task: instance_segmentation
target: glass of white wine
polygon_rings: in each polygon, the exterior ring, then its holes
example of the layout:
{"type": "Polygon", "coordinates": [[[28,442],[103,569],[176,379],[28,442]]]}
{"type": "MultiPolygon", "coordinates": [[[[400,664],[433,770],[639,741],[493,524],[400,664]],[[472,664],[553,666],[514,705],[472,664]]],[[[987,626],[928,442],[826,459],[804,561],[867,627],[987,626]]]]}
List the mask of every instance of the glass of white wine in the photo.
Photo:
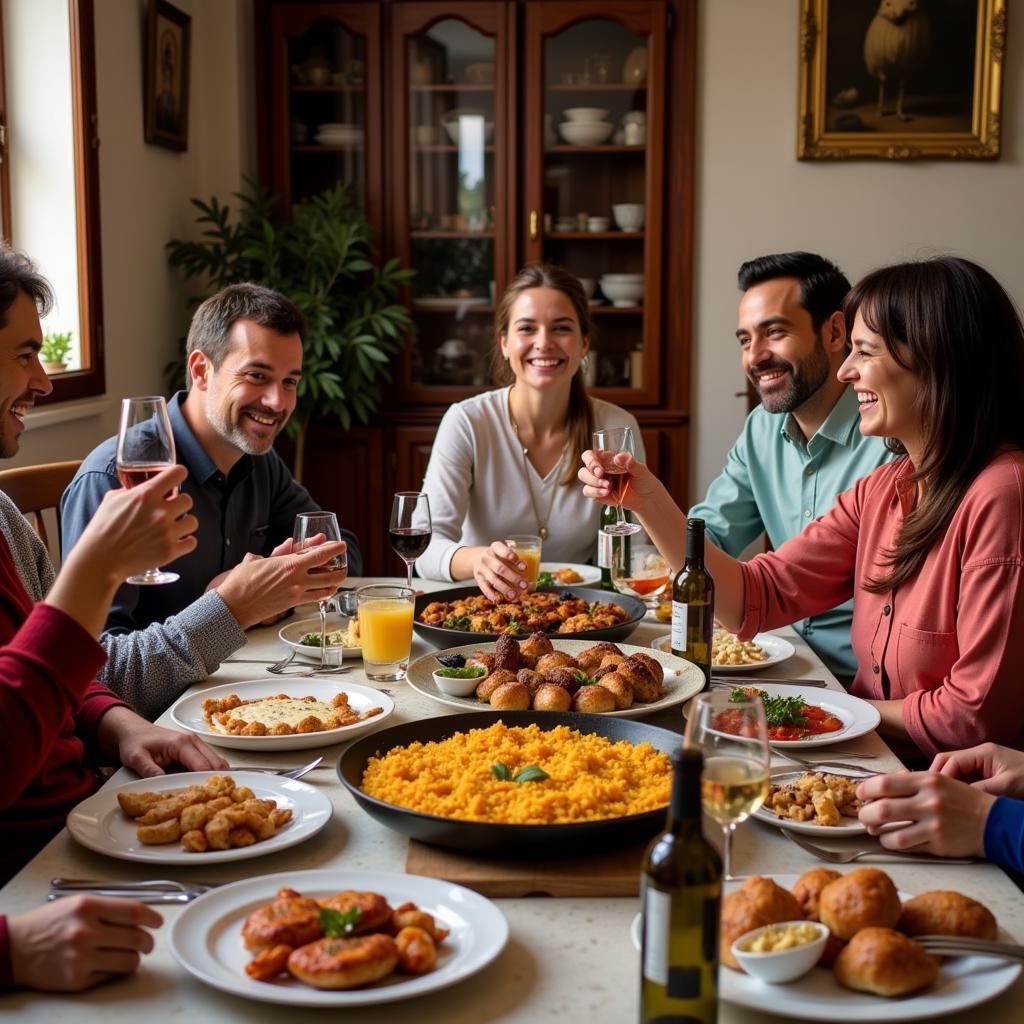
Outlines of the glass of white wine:
{"type": "Polygon", "coordinates": [[[734,830],[763,804],[769,792],[770,751],[764,706],[760,696],[747,696],[740,702],[732,700],[735,691],[716,691],[698,695],[691,704],[685,734],[686,742],[702,749],[704,757],[701,792],[703,810],[723,828],[723,866],[725,879],[731,879],[731,843],[734,830]]]}

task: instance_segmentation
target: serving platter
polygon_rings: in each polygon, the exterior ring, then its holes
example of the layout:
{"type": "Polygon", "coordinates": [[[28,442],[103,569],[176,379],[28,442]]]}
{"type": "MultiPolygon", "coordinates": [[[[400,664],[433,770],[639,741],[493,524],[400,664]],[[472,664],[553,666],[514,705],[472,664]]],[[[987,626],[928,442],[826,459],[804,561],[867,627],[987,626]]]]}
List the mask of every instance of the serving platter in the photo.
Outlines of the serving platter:
{"type": "MultiPolygon", "coordinates": [[[[537,592],[559,594],[566,591],[590,603],[606,603],[618,605],[628,613],[628,619],[611,627],[572,633],[550,633],[551,638],[594,640],[625,640],[642,620],[647,610],[646,604],[636,598],[601,589],[576,586],[559,586],[550,588],[542,588],[537,592]]],[[[474,585],[448,588],[418,595],[415,600],[414,628],[417,633],[436,647],[446,647],[456,644],[470,644],[495,640],[499,634],[475,632],[427,624],[419,621],[420,615],[427,606],[434,602],[451,602],[480,594],[479,588],[474,585]]],[[[528,634],[517,634],[517,638],[525,639],[528,634]]]]}
{"type": "MultiPolygon", "coordinates": [[[[777,827],[826,839],[867,833],[867,827],[856,818],[841,816],[839,825],[827,826],[780,817],[770,809],[762,805],[753,815],[754,819],[777,827]]],[[[814,770],[809,768],[800,770],[772,770],[770,784],[782,786],[790,784],[814,770]]],[[[862,781],[870,773],[855,773],[829,768],[824,768],[820,770],[824,774],[843,776],[855,781],[862,781]]]]}
{"type": "Polygon", "coordinates": [[[296,678],[283,676],[226,684],[186,694],[170,708],[171,719],[178,727],[198,735],[206,742],[217,746],[236,749],[273,751],[311,749],[346,742],[376,727],[394,712],[395,704],[388,694],[371,687],[312,678],[296,678]],[[374,707],[382,708],[381,713],[365,720],[335,729],[275,736],[246,736],[226,734],[213,729],[206,720],[202,703],[208,699],[223,699],[234,693],[246,701],[284,693],[295,698],[313,696],[327,704],[340,692],[347,693],[350,707],[358,713],[374,707]]]}
{"type": "Polygon", "coordinates": [[[69,812],[66,823],[72,838],[87,848],[118,859],[162,865],[185,865],[196,866],[254,858],[286,849],[310,838],[326,826],[333,813],[331,801],[324,793],[303,782],[274,775],[246,772],[242,770],[228,770],[223,772],[188,772],[143,779],[112,788],[104,788],[83,801],[69,812]],[[197,853],[188,852],[177,842],[159,845],[144,845],[137,839],[137,825],[121,811],[117,798],[119,792],[163,792],[203,784],[214,775],[230,775],[238,786],[248,786],[258,799],[274,799],[279,808],[292,809],[293,819],[272,837],[248,846],[197,853]]]}
{"type": "MultiPolygon", "coordinates": [[[[291,622],[279,629],[278,637],[298,655],[318,661],[322,658],[320,644],[312,645],[301,643],[302,637],[310,633],[320,633],[320,620],[318,616],[291,622]]],[[[343,662],[347,658],[360,658],[362,654],[361,646],[328,645],[328,662],[334,664],[338,663],[331,660],[340,648],[343,662]]],[[[340,630],[346,631],[351,620],[350,616],[337,613],[328,613],[326,620],[327,633],[340,630]]]]}
{"type": "MultiPolygon", "coordinates": [[[[770,1005],[770,1012],[784,1019],[806,1019],[820,1021],[862,1022],[931,1020],[987,1002],[1009,988],[1021,974],[1022,964],[985,956],[963,956],[943,960],[936,983],[919,994],[889,1000],[869,993],[853,991],[840,985],[831,970],[816,968],[792,983],[767,985],[745,973],[721,966],[719,970],[719,995],[722,1000],[763,1012],[770,1005]]],[[[799,876],[795,874],[765,875],[783,888],[790,889],[799,876]]],[[[640,951],[641,917],[638,913],[633,920],[630,931],[633,947],[640,951]]],[[[724,883],[727,894],[740,886],[744,879],[724,883]]],[[[912,894],[899,890],[900,900],[908,900],[912,894]]],[[[1001,930],[1000,941],[1015,941],[1001,930]]]]}
{"type": "MultiPolygon", "coordinates": [[[[770,745],[781,749],[790,748],[821,747],[854,739],[873,731],[880,723],[880,714],[872,704],[845,691],[830,689],[809,689],[800,686],[763,682],[756,679],[742,681],[737,679],[736,688],[753,687],[773,696],[802,698],[810,705],[818,705],[843,722],[843,728],[836,731],[796,740],[770,740],[770,745]]],[[[690,704],[683,705],[683,716],[688,717],[690,704]]]]}
{"type": "Polygon", "coordinates": [[[598,715],[550,712],[497,712],[492,710],[439,717],[397,725],[356,740],[343,751],[337,762],[338,777],[364,811],[383,825],[428,844],[469,851],[499,853],[515,851],[549,855],[585,847],[605,849],[649,838],[665,826],[666,809],[610,819],[566,824],[530,825],[457,820],[415,811],[369,796],[360,787],[369,759],[410,743],[442,740],[470,729],[485,729],[500,720],[510,727],[537,725],[546,730],[565,725],[580,732],[602,736],[614,742],[625,740],[634,744],[648,743],[667,754],[681,745],[682,737],[676,732],[639,722],[598,715]]]}
{"type": "Polygon", "coordinates": [[[413,875],[394,873],[329,869],[297,871],[254,877],[212,889],[183,909],[169,932],[171,952],[182,967],[203,982],[228,993],[261,1002],[307,1007],[342,1007],[365,1006],[406,999],[448,987],[483,969],[501,953],[507,943],[509,931],[503,912],[487,898],[454,883],[413,875]],[[248,915],[274,898],[279,888],[287,886],[313,898],[323,898],[345,890],[381,892],[393,907],[410,900],[434,916],[450,933],[438,950],[438,963],[433,970],[418,976],[395,974],[371,986],[341,991],[318,990],[289,977],[261,983],[246,976],[244,967],[254,954],[244,949],[240,932],[248,915]]]}
{"type": "MultiPolygon", "coordinates": [[[[701,691],[704,685],[704,678],[700,669],[683,659],[642,647],[621,643],[617,645],[624,655],[644,653],[653,657],[662,665],[665,695],[657,701],[649,703],[638,703],[627,709],[603,713],[600,717],[636,718],[645,716],[685,702],[701,691]]],[[[477,652],[493,652],[497,644],[493,642],[464,645],[422,656],[410,664],[407,671],[407,681],[412,688],[433,700],[468,711],[493,711],[490,705],[471,696],[466,698],[450,696],[439,689],[432,675],[440,666],[436,659],[442,655],[458,653],[468,657],[477,652]]],[[[574,640],[562,640],[556,634],[550,638],[555,650],[575,655],[602,641],[574,640]]],[[[539,717],[546,716],[549,712],[535,710],[529,713],[539,717]]]]}
{"type": "MultiPolygon", "coordinates": [[[[753,673],[783,663],[795,655],[795,647],[788,640],[770,633],[758,633],[752,641],[762,648],[768,656],[765,660],[743,665],[727,665],[712,663],[711,667],[714,674],[753,673]]],[[[651,647],[657,650],[671,653],[671,634],[664,634],[651,641],[651,647]]]]}
{"type": "Polygon", "coordinates": [[[556,580],[555,587],[564,586],[583,586],[600,582],[601,576],[601,568],[581,563],[561,562],[540,562],[539,571],[550,573],[563,569],[571,569],[583,578],[575,584],[559,584],[556,580]]]}

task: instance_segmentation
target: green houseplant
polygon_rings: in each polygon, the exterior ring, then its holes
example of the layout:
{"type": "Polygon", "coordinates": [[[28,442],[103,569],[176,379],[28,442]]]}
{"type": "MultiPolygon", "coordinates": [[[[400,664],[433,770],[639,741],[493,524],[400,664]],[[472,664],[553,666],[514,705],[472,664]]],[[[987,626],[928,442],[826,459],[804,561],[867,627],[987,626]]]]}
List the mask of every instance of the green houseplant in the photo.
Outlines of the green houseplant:
{"type": "MultiPolygon", "coordinates": [[[[390,377],[390,364],[400,350],[410,318],[407,308],[395,301],[400,287],[409,282],[414,273],[392,258],[378,265],[372,242],[373,231],[362,211],[352,203],[350,185],[342,183],[294,206],[290,222],[279,218],[276,198],[260,185],[246,179],[247,191],[234,194],[239,203],[238,215],[214,197],[207,202],[192,198],[203,231],[201,241],[172,240],[167,245],[171,267],[183,269],[186,279],[201,278],[205,291],[193,300],[194,305],[229,284],[252,280],[287,295],[302,311],[307,321],[303,369],[296,409],[286,428],[295,441],[295,476],[301,480],[308,427],[313,418],[339,421],[347,430],[353,423],[364,424],[381,403],[383,385],[390,377]]],[[[183,358],[167,366],[168,381],[176,387],[183,374],[183,358]]]]}
{"type": "Polygon", "coordinates": [[[53,331],[44,334],[40,350],[40,358],[47,372],[64,372],[67,367],[67,358],[72,349],[72,331],[60,332],[53,331]]]}

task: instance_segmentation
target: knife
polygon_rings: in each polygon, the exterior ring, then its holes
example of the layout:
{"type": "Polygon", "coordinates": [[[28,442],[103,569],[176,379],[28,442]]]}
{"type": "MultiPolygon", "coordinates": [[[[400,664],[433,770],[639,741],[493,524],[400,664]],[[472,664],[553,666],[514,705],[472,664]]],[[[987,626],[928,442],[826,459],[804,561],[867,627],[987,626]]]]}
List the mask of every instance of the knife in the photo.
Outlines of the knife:
{"type": "Polygon", "coordinates": [[[744,677],[736,676],[711,676],[712,685],[727,686],[734,688],[752,685],[759,683],[782,684],[820,688],[828,688],[828,684],[824,680],[807,678],[792,678],[748,676],[744,677]]]}

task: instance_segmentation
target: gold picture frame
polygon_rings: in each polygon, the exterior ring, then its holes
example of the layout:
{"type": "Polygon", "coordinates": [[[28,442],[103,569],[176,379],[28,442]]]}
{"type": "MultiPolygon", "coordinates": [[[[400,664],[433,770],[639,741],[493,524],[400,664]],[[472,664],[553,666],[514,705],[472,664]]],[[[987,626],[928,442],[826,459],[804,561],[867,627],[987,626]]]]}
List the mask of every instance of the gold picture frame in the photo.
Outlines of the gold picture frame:
{"type": "Polygon", "coordinates": [[[1000,153],[1000,101],[1006,34],[1006,0],[801,0],[799,117],[797,155],[800,160],[949,158],[953,159],[996,159],[1000,153]]]}

